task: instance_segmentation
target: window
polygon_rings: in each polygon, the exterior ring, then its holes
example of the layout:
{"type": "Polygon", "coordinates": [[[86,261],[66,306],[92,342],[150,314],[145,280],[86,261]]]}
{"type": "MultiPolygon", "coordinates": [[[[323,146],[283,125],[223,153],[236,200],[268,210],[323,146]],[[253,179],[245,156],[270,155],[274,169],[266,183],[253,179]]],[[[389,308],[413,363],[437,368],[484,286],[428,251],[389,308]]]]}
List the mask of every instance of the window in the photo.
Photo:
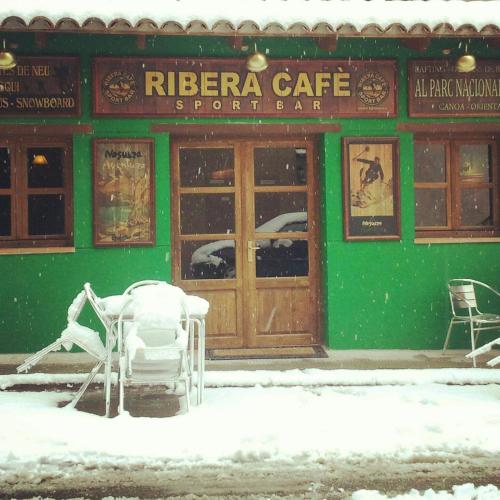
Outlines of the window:
{"type": "Polygon", "coordinates": [[[494,138],[420,138],[416,140],[414,150],[415,224],[417,237],[448,237],[499,236],[499,191],[497,145],[494,138]]]}
{"type": "Polygon", "coordinates": [[[20,136],[13,139],[0,140],[0,247],[67,246],[72,245],[72,208],[71,141],[64,139],[42,139],[20,136]]]}

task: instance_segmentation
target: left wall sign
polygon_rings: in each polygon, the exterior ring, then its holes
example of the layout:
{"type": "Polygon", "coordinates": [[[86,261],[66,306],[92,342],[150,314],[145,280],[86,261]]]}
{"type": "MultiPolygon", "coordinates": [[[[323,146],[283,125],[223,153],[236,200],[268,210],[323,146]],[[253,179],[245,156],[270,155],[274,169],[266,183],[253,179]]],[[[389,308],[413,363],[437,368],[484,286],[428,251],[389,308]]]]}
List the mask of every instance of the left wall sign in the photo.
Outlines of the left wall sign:
{"type": "Polygon", "coordinates": [[[39,56],[17,56],[17,66],[8,70],[0,70],[0,116],[32,116],[80,116],[80,88],[79,57],[39,56]]]}

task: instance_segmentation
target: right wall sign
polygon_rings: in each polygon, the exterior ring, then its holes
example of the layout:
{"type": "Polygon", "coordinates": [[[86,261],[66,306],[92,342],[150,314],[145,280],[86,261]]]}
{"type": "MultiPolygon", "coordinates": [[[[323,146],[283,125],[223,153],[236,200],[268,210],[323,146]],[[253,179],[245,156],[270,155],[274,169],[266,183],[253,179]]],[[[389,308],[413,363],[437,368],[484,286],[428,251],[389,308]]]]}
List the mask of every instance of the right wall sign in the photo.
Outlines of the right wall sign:
{"type": "Polygon", "coordinates": [[[478,60],[474,71],[467,73],[458,72],[455,68],[455,60],[414,60],[409,62],[409,117],[500,117],[500,60],[491,60],[478,60]]]}

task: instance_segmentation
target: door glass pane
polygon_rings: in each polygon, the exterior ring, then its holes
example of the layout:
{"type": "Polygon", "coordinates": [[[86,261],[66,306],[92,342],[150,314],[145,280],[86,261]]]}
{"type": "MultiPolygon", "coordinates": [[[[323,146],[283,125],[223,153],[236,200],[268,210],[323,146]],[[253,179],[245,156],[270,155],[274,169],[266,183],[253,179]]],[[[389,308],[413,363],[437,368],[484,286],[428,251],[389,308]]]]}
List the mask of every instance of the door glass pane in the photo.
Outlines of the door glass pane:
{"type": "Polygon", "coordinates": [[[278,148],[269,147],[267,148],[254,148],[254,177],[256,186],[275,185],[285,186],[286,185],[305,185],[307,177],[307,151],[303,148],[292,148],[294,147],[278,148]]]}
{"type": "Polygon", "coordinates": [[[289,239],[285,238],[283,239],[277,238],[268,240],[258,240],[256,243],[260,248],[256,250],[256,277],[285,277],[308,276],[308,240],[289,239]]]}
{"type": "Polygon", "coordinates": [[[234,194],[186,194],[181,196],[180,204],[181,234],[229,234],[235,232],[234,194]]]}
{"type": "MultiPolygon", "coordinates": [[[[288,224],[297,223],[301,223],[305,226],[307,222],[307,193],[255,193],[255,226],[257,231],[266,232],[271,232],[284,231],[284,226],[288,224]]],[[[295,227],[292,231],[306,230],[295,227]]]]}
{"type": "Polygon", "coordinates": [[[181,245],[181,269],[182,279],[186,280],[193,279],[230,279],[236,277],[235,244],[234,240],[224,240],[212,241],[206,240],[204,241],[183,241],[181,245]]]}
{"type": "Polygon", "coordinates": [[[446,190],[442,189],[415,189],[415,215],[416,227],[429,227],[436,226],[445,227],[447,224],[446,201],[446,190]]]}
{"type": "Polygon", "coordinates": [[[492,155],[491,146],[487,144],[480,145],[460,145],[460,173],[462,181],[479,182],[491,182],[491,173],[492,155]]]}
{"type": "Polygon", "coordinates": [[[11,236],[11,196],[4,196],[0,195],[0,236],[11,236]]]}
{"type": "Polygon", "coordinates": [[[198,187],[221,186],[234,186],[234,151],[230,148],[223,149],[219,148],[186,148],[179,151],[180,159],[180,175],[181,187],[198,187]]]}
{"type": "Polygon", "coordinates": [[[2,147],[4,148],[0,148],[0,189],[3,188],[7,189],[11,187],[11,169],[10,152],[8,148],[2,147]]]}
{"type": "Polygon", "coordinates": [[[414,176],[415,182],[446,182],[446,165],[445,146],[444,144],[426,143],[416,143],[414,150],[414,176]]]}
{"type": "Polygon", "coordinates": [[[462,189],[461,210],[461,226],[488,226],[492,225],[492,191],[489,189],[462,189]]]}
{"type": "Polygon", "coordinates": [[[32,195],[28,196],[28,234],[33,236],[38,235],[57,235],[64,234],[64,214],[65,208],[64,199],[64,195],[57,194],[55,195],[32,195]]]}
{"type": "Polygon", "coordinates": [[[60,148],[45,148],[27,148],[28,188],[56,188],[64,186],[64,149],[60,148]]]}

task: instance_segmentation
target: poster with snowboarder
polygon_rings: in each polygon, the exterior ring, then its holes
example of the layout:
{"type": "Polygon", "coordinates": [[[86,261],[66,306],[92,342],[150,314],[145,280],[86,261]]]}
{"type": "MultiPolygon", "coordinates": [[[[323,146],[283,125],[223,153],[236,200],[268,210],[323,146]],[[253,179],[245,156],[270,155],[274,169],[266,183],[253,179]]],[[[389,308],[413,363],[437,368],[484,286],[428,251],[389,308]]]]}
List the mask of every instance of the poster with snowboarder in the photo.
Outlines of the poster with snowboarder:
{"type": "Polygon", "coordinates": [[[400,239],[399,167],[399,142],[397,138],[352,137],[343,139],[343,178],[344,210],[344,239],[349,240],[400,239]]]}

